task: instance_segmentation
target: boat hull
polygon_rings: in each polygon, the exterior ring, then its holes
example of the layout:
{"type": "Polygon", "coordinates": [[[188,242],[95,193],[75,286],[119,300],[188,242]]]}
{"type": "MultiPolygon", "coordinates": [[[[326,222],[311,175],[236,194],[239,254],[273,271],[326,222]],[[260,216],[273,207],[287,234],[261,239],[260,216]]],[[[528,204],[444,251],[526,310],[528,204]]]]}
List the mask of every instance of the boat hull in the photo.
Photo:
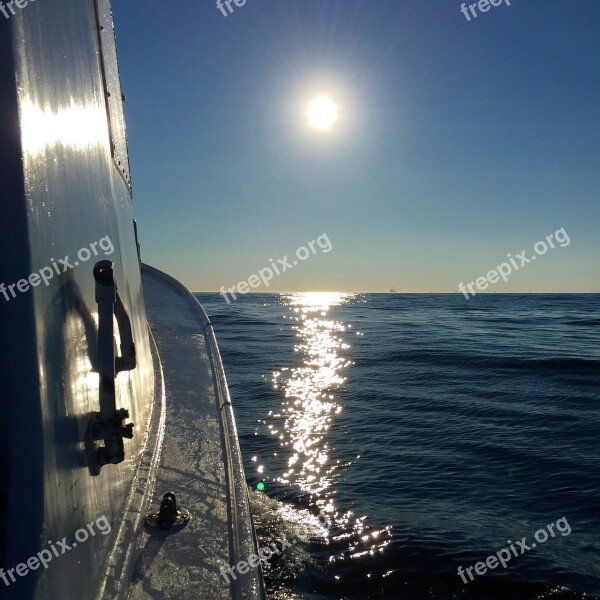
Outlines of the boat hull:
{"type": "Polygon", "coordinates": [[[1,550],[0,595],[9,598],[57,598],[79,600],[96,599],[107,577],[106,571],[139,468],[142,452],[148,451],[146,434],[154,405],[155,377],[144,304],[126,158],[126,145],[110,10],[107,3],[46,0],[26,5],[8,19],[0,18],[0,117],[4,134],[1,152],[0,247],[5,258],[0,265],[0,282],[4,283],[0,297],[0,374],[3,385],[2,447],[0,513],[1,550]],[[98,362],[98,307],[95,296],[94,263],[108,259],[114,264],[115,280],[130,320],[137,354],[137,368],[119,373],[115,381],[116,407],[126,409],[134,426],[132,439],[124,439],[125,461],[104,466],[97,476],[91,471],[88,428],[92,415],[100,410],[98,362]],[[51,565],[16,569],[44,550],[52,552],[51,565]],[[91,534],[87,526],[105,518],[111,532],[91,534]],[[88,529],[88,540],[77,543],[75,532],[88,529]],[[70,550],[56,544],[65,538],[70,550]]]}

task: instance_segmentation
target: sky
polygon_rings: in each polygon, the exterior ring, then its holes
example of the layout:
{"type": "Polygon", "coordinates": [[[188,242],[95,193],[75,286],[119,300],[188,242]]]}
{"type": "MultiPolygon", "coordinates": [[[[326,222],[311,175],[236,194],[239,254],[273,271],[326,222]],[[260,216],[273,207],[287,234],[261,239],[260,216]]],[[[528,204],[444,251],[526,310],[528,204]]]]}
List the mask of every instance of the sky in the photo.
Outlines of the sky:
{"type": "Polygon", "coordinates": [[[134,206],[144,261],[177,277],[193,291],[215,291],[232,286],[287,256],[290,267],[254,292],[277,291],[456,292],[460,282],[472,282],[523,250],[530,259],[536,243],[562,228],[570,243],[556,246],[487,288],[487,292],[600,292],[600,2],[592,0],[508,0],[463,14],[458,0],[249,0],[224,16],[213,0],[113,0],[134,190],[134,206]],[[316,130],[307,124],[307,104],[324,95],[336,105],[339,117],[327,131],[316,130]],[[328,253],[313,243],[314,252],[294,266],[297,249],[324,235],[332,243],[328,253]]]}

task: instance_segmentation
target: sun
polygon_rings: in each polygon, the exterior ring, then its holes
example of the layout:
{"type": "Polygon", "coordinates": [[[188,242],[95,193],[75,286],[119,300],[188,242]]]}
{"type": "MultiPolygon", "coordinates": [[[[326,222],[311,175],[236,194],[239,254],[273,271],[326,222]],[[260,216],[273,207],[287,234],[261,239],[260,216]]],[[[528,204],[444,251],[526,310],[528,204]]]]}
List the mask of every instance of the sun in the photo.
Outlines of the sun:
{"type": "Polygon", "coordinates": [[[310,126],[315,129],[323,131],[331,129],[331,128],[338,118],[338,106],[330,99],[328,97],[322,96],[310,102],[307,112],[308,121],[310,126]]]}

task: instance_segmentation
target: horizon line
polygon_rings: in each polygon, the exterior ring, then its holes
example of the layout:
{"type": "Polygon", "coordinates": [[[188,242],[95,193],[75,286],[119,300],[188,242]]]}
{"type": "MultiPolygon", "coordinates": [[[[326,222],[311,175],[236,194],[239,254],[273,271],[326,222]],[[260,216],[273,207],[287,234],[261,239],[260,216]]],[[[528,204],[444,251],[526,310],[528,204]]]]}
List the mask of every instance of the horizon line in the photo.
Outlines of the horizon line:
{"type": "MultiPolygon", "coordinates": [[[[276,294],[314,294],[325,293],[348,294],[367,294],[390,295],[464,295],[461,291],[451,292],[397,292],[359,291],[323,290],[313,290],[311,291],[279,291],[249,292],[239,295],[246,296],[253,295],[276,294]]],[[[596,292],[479,292],[475,295],[600,295],[600,291],[596,292]]],[[[193,293],[212,293],[220,295],[220,291],[210,290],[189,290],[193,293]]]]}

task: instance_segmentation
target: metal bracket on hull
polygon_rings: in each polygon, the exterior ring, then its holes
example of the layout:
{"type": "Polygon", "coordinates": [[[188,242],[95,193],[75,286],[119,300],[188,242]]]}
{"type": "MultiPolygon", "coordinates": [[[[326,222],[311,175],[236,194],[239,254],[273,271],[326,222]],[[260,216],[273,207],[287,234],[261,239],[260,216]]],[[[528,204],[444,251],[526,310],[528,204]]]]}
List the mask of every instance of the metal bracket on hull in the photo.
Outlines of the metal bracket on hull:
{"type": "Polygon", "coordinates": [[[128,411],[122,408],[117,410],[115,392],[115,379],[119,372],[134,369],[137,365],[135,346],[133,340],[131,323],[117,288],[114,278],[114,264],[110,261],[99,261],[94,267],[93,273],[96,283],[95,295],[98,306],[98,330],[99,392],[100,412],[93,413],[89,421],[87,446],[90,450],[90,468],[93,475],[98,475],[105,464],[117,464],[124,461],[125,456],[123,438],[133,438],[133,424],[123,424],[129,417],[128,411]],[[117,357],[114,333],[114,320],[116,318],[121,338],[121,355],[117,357]],[[96,447],[94,442],[104,440],[104,447],[96,447]]]}

